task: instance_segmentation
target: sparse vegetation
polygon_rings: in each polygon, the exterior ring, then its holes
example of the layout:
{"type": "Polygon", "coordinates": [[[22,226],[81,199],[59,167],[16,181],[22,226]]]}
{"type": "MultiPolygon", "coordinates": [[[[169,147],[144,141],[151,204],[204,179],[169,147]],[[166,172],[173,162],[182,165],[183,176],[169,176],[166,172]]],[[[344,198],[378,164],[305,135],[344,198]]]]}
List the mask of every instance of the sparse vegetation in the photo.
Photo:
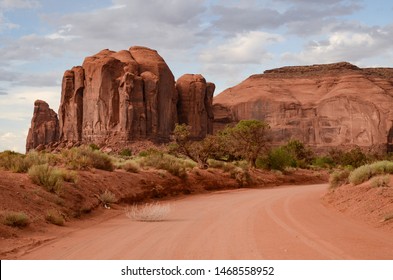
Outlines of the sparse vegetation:
{"type": "Polygon", "coordinates": [[[171,209],[169,204],[164,204],[157,202],[153,203],[148,203],[141,205],[134,205],[126,209],[126,214],[130,219],[138,221],[151,222],[156,222],[165,220],[165,219],[168,215],[169,214],[171,209]]]}
{"type": "Polygon", "coordinates": [[[93,168],[110,171],[114,171],[114,166],[110,157],[106,154],[98,150],[94,150],[89,147],[76,147],[69,150],[64,150],[62,154],[66,164],[69,168],[79,170],[84,170],[89,168],[93,168]]]}
{"type": "Polygon", "coordinates": [[[139,159],[139,164],[143,167],[151,167],[168,171],[171,174],[180,178],[185,179],[187,176],[187,169],[191,169],[195,167],[195,163],[191,161],[186,159],[182,159],[159,151],[151,152],[146,156],[139,159]]]}
{"type": "Polygon", "coordinates": [[[29,223],[29,219],[27,215],[23,212],[18,212],[11,211],[4,213],[2,219],[2,223],[5,225],[13,227],[17,227],[21,228],[26,227],[29,223]]]}

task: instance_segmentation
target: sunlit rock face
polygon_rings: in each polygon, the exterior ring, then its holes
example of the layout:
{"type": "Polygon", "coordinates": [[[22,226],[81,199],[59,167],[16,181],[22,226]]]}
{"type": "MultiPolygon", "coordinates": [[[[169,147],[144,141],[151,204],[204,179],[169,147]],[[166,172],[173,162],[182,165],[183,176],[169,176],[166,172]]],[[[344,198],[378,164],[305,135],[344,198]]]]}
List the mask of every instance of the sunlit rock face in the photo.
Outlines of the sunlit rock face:
{"type": "Polygon", "coordinates": [[[321,148],[356,146],[382,149],[386,149],[389,131],[392,127],[393,115],[393,68],[373,68],[361,69],[354,65],[343,62],[333,64],[290,67],[286,67],[265,71],[264,74],[254,75],[237,85],[222,92],[214,100],[215,130],[221,129],[224,125],[244,119],[255,119],[264,120],[270,124],[274,143],[279,144],[291,139],[298,139],[310,145],[321,148]]]}

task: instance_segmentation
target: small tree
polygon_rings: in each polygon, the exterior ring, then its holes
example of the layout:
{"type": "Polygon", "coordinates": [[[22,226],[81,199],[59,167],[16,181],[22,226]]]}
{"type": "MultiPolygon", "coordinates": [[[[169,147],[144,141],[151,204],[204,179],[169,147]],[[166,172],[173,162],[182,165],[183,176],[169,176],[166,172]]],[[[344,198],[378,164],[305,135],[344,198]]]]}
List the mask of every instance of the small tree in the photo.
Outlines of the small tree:
{"type": "Polygon", "coordinates": [[[228,145],[227,145],[230,149],[229,153],[232,153],[236,156],[242,157],[247,160],[252,167],[256,167],[256,160],[261,154],[267,150],[270,141],[268,136],[268,132],[270,128],[266,122],[257,120],[242,120],[234,127],[226,128],[222,134],[226,137],[228,141],[228,145]]]}
{"type": "Polygon", "coordinates": [[[212,154],[218,144],[216,140],[216,136],[210,135],[206,136],[203,140],[199,141],[190,141],[190,126],[183,124],[176,124],[174,131],[174,137],[175,145],[173,150],[176,152],[186,156],[196,162],[197,162],[199,168],[207,169],[208,165],[207,161],[212,154]]]}

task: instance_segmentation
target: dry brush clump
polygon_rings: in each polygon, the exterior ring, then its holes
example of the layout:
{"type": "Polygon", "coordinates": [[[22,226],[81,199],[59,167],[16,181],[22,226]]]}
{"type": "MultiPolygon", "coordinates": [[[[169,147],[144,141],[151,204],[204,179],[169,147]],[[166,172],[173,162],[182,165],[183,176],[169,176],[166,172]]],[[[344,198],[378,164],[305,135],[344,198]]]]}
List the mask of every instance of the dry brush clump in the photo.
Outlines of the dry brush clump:
{"type": "Polygon", "coordinates": [[[47,191],[55,193],[59,195],[62,189],[64,180],[63,175],[63,171],[58,168],[52,167],[47,164],[43,164],[41,165],[34,165],[28,170],[28,174],[33,183],[44,187],[47,191]]]}
{"type": "Polygon", "coordinates": [[[46,213],[45,218],[45,220],[50,223],[55,225],[62,226],[65,224],[65,220],[62,214],[60,213],[56,210],[50,210],[46,213]]]}
{"type": "Polygon", "coordinates": [[[393,162],[384,160],[386,161],[381,161],[370,164],[367,164],[359,167],[352,171],[350,175],[349,176],[349,182],[355,185],[357,185],[367,181],[373,177],[378,175],[389,174],[393,174],[393,162]]]}
{"type": "Polygon", "coordinates": [[[390,187],[390,175],[378,175],[380,176],[373,177],[370,182],[371,187],[375,188],[384,187],[390,187]]]}
{"type": "Polygon", "coordinates": [[[126,216],[133,220],[147,222],[153,222],[164,221],[166,217],[167,217],[171,210],[171,208],[169,204],[163,204],[158,202],[154,202],[152,203],[148,203],[141,205],[134,205],[126,209],[126,216]]]}
{"type": "Polygon", "coordinates": [[[345,184],[346,184],[349,182],[348,178],[350,174],[350,171],[347,169],[343,169],[345,170],[336,170],[331,174],[329,179],[330,187],[331,188],[333,189],[345,184]]]}
{"type": "Polygon", "coordinates": [[[105,207],[109,207],[110,205],[111,204],[117,202],[117,199],[115,194],[108,190],[105,190],[104,192],[97,196],[97,197],[99,200],[104,206],[105,207]]]}
{"type": "Polygon", "coordinates": [[[11,171],[17,173],[26,173],[31,166],[35,165],[46,164],[46,163],[50,164],[54,164],[58,161],[55,155],[42,152],[32,151],[26,154],[26,155],[11,151],[5,151],[0,153],[0,168],[11,171]]]}
{"type": "Polygon", "coordinates": [[[29,217],[23,212],[8,211],[2,214],[2,223],[5,225],[13,227],[17,227],[21,228],[26,227],[29,223],[29,217]]]}

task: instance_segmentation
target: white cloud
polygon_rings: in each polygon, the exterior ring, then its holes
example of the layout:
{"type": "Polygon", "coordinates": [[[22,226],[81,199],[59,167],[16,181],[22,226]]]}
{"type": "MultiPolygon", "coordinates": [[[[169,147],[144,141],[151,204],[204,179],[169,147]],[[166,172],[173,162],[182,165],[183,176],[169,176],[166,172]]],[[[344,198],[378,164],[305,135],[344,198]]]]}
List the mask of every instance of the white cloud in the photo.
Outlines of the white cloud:
{"type": "Polygon", "coordinates": [[[296,53],[287,52],[282,55],[282,60],[290,60],[299,63],[328,63],[340,61],[348,61],[356,63],[369,59],[371,57],[377,58],[381,55],[387,56],[390,52],[390,47],[393,42],[390,32],[388,32],[389,28],[385,29],[373,29],[362,31],[346,31],[344,30],[331,33],[326,40],[312,41],[300,52],[296,53]]]}
{"type": "Polygon", "coordinates": [[[272,59],[273,55],[266,50],[267,46],[273,43],[281,42],[285,39],[280,35],[267,33],[258,31],[245,32],[247,33],[238,34],[234,37],[219,45],[203,51],[200,57],[203,62],[219,64],[259,64],[266,60],[272,59]]]}
{"type": "Polygon", "coordinates": [[[26,9],[35,8],[39,6],[40,5],[38,1],[32,0],[0,0],[0,8],[5,9],[26,9]]]}

